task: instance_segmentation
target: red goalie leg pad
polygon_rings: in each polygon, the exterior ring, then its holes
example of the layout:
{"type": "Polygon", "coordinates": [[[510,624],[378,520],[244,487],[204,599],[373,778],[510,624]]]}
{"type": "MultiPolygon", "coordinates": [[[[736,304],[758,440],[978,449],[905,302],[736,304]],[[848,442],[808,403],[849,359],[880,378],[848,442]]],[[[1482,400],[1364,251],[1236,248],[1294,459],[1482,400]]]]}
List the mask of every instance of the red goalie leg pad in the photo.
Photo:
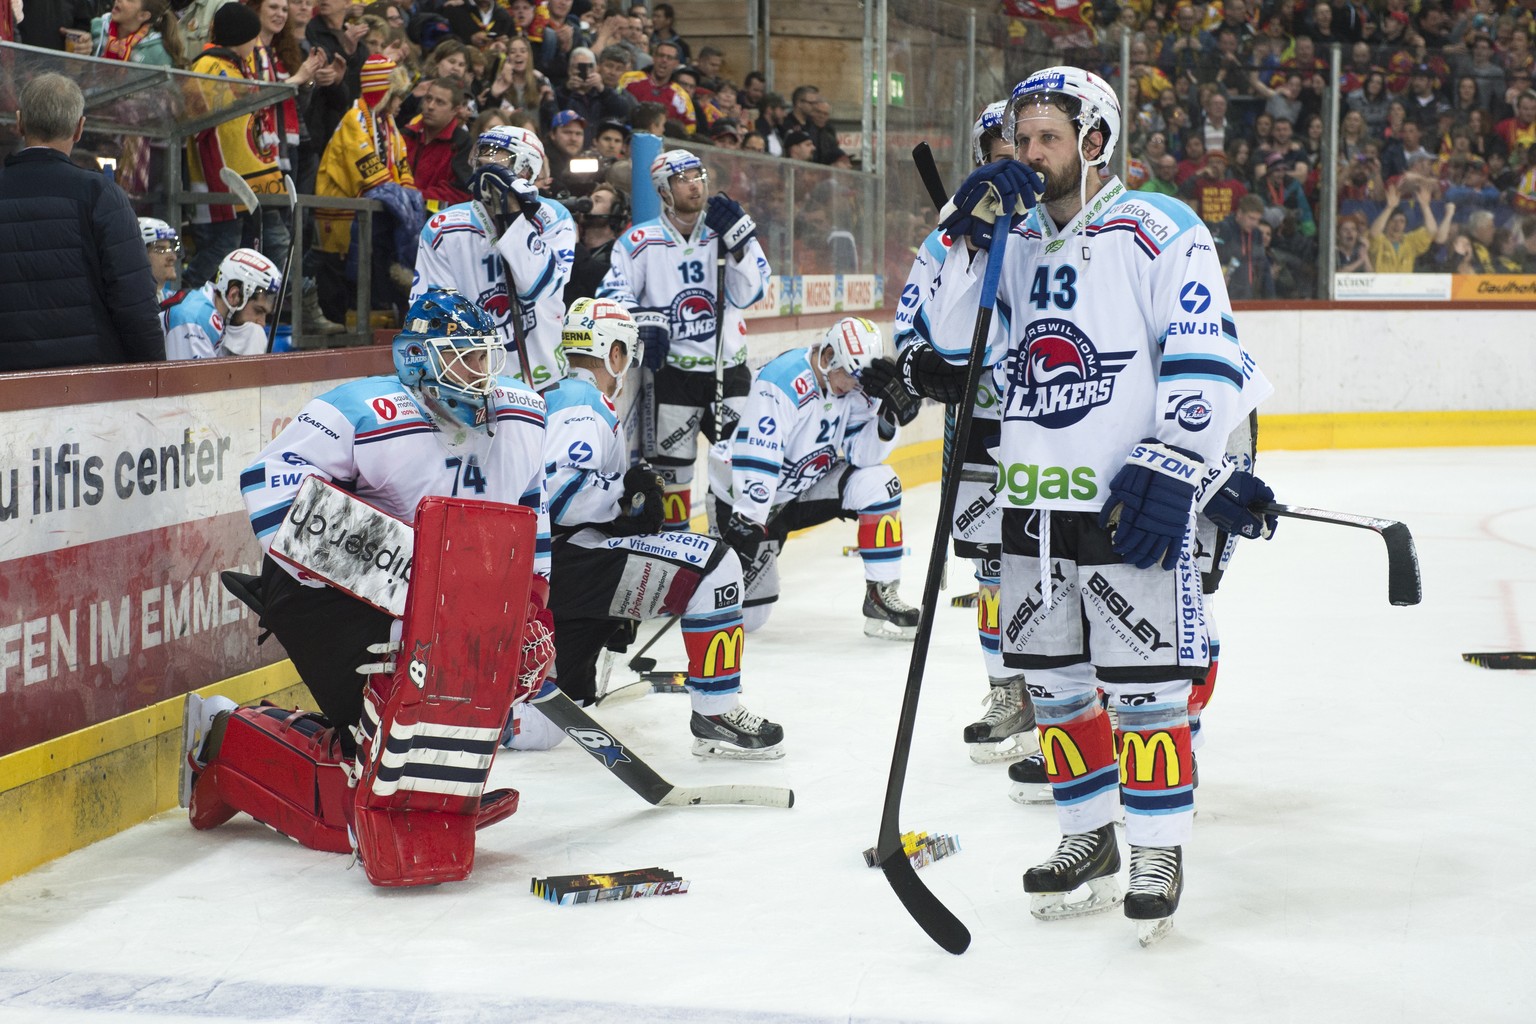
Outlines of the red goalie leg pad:
{"type": "MultiPolygon", "coordinates": [[[[396,673],[374,676],[365,692],[356,799],[357,852],[370,881],[380,886],[408,886],[463,879],[472,867],[475,829],[484,788],[511,704],[525,695],[519,674],[537,536],[536,514],[518,506],[429,496],[417,508],[413,560],[396,673]]],[[[487,815],[511,813],[503,807],[487,815]]]]}
{"type": "Polygon", "coordinates": [[[691,496],[692,486],[691,482],[673,489],[664,489],[662,530],[686,530],[691,520],[691,496]]]}
{"type": "Polygon", "coordinates": [[[342,853],[351,852],[347,831],[346,811],[352,798],[334,730],[316,716],[302,712],[263,707],[238,709],[230,714],[220,747],[197,777],[188,807],[192,827],[202,830],[216,827],[240,811],[311,849],[342,853]]]}

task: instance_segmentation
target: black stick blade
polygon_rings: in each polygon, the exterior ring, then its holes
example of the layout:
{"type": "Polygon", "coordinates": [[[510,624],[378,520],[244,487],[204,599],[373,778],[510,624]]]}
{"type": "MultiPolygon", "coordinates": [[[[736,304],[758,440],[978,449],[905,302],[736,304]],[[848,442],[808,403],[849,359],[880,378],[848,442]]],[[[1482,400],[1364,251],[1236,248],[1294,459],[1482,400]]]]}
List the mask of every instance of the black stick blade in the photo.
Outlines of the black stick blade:
{"type": "Polygon", "coordinates": [[[923,884],[902,848],[898,845],[897,849],[882,860],[880,865],[889,884],[910,915],[933,941],[949,953],[957,955],[964,953],[970,944],[971,936],[964,924],[923,884]]]}
{"type": "Polygon", "coordinates": [[[919,142],[912,151],[913,160],[921,181],[930,199],[936,210],[942,210],[949,199],[949,194],[944,188],[935,159],[927,142],[919,142]]]}
{"type": "Polygon", "coordinates": [[[1491,669],[1536,670],[1536,651],[1497,652],[1463,653],[1462,656],[1465,661],[1476,666],[1491,669]]]}
{"type": "Polygon", "coordinates": [[[1415,545],[1408,527],[1405,523],[1395,522],[1381,530],[1381,534],[1386,544],[1389,562],[1389,602],[1395,606],[1409,606],[1419,604],[1422,598],[1421,579],[1415,545]]]}

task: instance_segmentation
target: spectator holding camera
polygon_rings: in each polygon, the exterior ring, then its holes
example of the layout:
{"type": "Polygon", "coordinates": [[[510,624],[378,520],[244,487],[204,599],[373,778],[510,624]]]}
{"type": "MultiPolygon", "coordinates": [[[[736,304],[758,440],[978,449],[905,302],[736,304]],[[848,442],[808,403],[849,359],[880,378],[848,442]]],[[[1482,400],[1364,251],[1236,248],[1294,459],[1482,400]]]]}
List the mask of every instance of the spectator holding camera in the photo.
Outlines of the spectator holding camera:
{"type": "MultiPolygon", "coordinates": [[[[553,127],[553,120],[558,112],[573,111],[579,115],[584,127],[590,132],[591,127],[607,120],[624,120],[628,113],[628,104],[611,88],[607,86],[597,68],[596,58],[590,49],[580,47],[572,50],[568,78],[554,89],[543,101],[540,108],[541,121],[553,127]]],[[[588,137],[583,139],[583,148],[593,141],[588,137]]]]}
{"type": "Polygon", "coordinates": [[[442,8],[442,12],[455,36],[468,45],[483,48],[494,39],[511,37],[518,34],[512,14],[493,0],[467,0],[460,3],[442,8]]]}

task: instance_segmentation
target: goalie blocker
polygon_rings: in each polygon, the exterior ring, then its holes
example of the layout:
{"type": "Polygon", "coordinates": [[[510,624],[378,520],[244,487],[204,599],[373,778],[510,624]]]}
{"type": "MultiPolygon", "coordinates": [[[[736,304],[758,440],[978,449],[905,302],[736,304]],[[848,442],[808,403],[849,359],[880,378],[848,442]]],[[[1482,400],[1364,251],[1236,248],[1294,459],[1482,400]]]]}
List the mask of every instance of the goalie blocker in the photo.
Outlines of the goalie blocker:
{"type": "MultiPolygon", "coordinates": [[[[537,532],[536,515],[523,507],[429,496],[418,507],[399,655],[393,665],[368,677],[355,763],[341,758],[334,727],[317,716],[268,708],[242,708],[214,719],[199,750],[188,753],[196,777],[188,809],[194,828],[213,828],[241,810],[310,848],[347,853],[349,826],[365,873],[376,886],[409,886],[461,880],[473,869],[474,831],[515,812],[517,791],[483,792],[510,706],[537,690],[554,652],[546,630],[527,621],[544,614],[544,581],[532,575],[537,532]]],[[[350,528],[361,532],[388,515],[350,497],[350,528]]],[[[335,492],[310,498],[334,503],[344,492],[313,476],[305,486],[335,492]]],[[[332,562],[325,573],[334,586],[348,591],[348,574],[332,562]]],[[[288,544],[287,559],[301,566],[301,545],[288,544]]],[[[314,507],[300,497],[294,510],[314,507]]]]}

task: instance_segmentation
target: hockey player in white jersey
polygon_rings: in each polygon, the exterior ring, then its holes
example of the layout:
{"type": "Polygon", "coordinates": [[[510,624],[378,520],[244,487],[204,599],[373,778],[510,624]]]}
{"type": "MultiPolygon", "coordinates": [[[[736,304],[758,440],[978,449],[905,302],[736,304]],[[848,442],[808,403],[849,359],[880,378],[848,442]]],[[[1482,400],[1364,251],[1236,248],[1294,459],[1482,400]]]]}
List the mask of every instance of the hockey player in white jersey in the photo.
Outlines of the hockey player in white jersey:
{"type": "Polygon", "coordinates": [[[719,442],[710,448],[710,480],[717,531],[740,556],[746,581],[744,614],[748,633],[765,624],[779,593],[778,557],[789,533],[835,519],[856,519],[858,547],[867,583],[862,609],[866,636],[910,641],[915,635],[920,613],[901,599],[898,589],[903,554],[900,479],[884,461],[896,445],[898,421],[860,388],[859,378],[877,361],[884,361],[884,343],[877,325],[862,317],[846,317],[832,326],[818,343],[781,354],[757,371],[734,439],[719,442]]]}
{"type": "MultiPolygon", "coordinates": [[[[1000,397],[991,380],[984,377],[973,399],[973,421],[968,447],[957,472],[961,475],[951,528],[954,554],[972,560],[977,587],[977,628],[988,684],[982,717],[965,727],[962,734],[971,760],[979,764],[1012,762],[1038,751],[1033,710],[1026,693],[1024,674],[1004,666],[1000,649],[998,607],[1001,564],[1000,510],[994,506],[992,486],[996,478],[996,464],[991,453],[998,439],[1000,397]]],[[[895,319],[898,350],[914,345],[931,348],[929,341],[917,333],[917,314],[933,292],[938,273],[953,239],[937,228],[921,244],[903,290],[895,319]]],[[[1007,104],[1005,100],[987,106],[972,128],[974,166],[1012,158],[1012,146],[1001,137],[1007,104]]],[[[946,403],[946,453],[950,448],[954,407],[963,397],[963,378],[934,398],[946,403]]],[[[866,371],[865,386],[873,393],[891,393],[881,367],[866,371]]]]}
{"type": "MultiPolygon", "coordinates": [[[[689,664],[686,685],[692,705],[690,724],[697,756],[745,759],[781,758],[783,728],[746,709],[739,701],[744,649],[741,565],[732,551],[715,538],[679,531],[662,533],[662,484],[658,475],[643,463],[630,467],[628,443],[613,400],[640,349],[637,325],[623,307],[607,299],[579,298],[568,311],[562,338],[568,376],[545,392],[549,418],[546,454],[550,516],[554,537],[551,603],[559,645],[554,678],[566,695],[585,704],[595,699],[595,663],[607,639],[622,622],[679,614],[689,664]]],[[[520,727],[533,734],[538,709],[524,709],[520,727]]]]}
{"type": "Polygon", "coordinates": [[[559,338],[565,311],[563,293],[575,257],[576,235],[575,224],[564,206],[539,196],[535,183],[543,176],[546,162],[542,144],[534,131],[504,125],[485,132],[476,141],[470,184],[472,202],[453,205],[429,218],[421,233],[411,297],[413,302],[433,286],[454,289],[490,312],[509,352],[511,372],[539,391],[560,379],[559,338]],[[523,376],[516,338],[519,322],[532,367],[531,376],[523,376]],[[515,283],[516,297],[511,296],[509,282],[515,283]]]}
{"type": "Polygon", "coordinates": [[[183,295],[180,301],[168,306],[163,316],[166,332],[167,360],[203,359],[217,356],[262,354],[267,351],[266,322],[271,315],[281,282],[281,272],[273,261],[254,249],[240,248],[232,251],[222,259],[212,281],[183,295]]]}
{"type": "Polygon", "coordinates": [[[756,224],[737,202],[723,193],[707,198],[709,175],[699,158],[686,150],[671,150],[659,155],[651,166],[651,179],[663,202],[661,216],[634,226],[614,244],[610,269],[598,293],[626,305],[639,324],[646,352],[640,400],[642,454],[666,479],[665,529],[685,529],[692,515],[692,487],[698,435],[702,432],[713,442],[731,437],[750,383],[743,311],[764,295],[772,271],[756,235],[756,224]],[[724,296],[717,295],[717,259],[724,259],[724,296]],[[723,398],[723,423],[715,423],[717,389],[723,398]]]}
{"type": "MultiPolygon", "coordinates": [[[[155,294],[157,302],[166,303],[178,296],[181,269],[180,264],[182,249],[179,233],[168,223],[157,218],[139,217],[138,222],[142,239],[145,245],[156,289],[155,294]]],[[[164,318],[162,314],[162,329],[164,329],[164,318]]]]}
{"type": "MultiPolygon", "coordinates": [[[[412,304],[394,346],[396,374],[366,378],[337,387],[308,402],[241,475],[240,484],[255,535],[266,551],[308,475],[326,478],[381,511],[410,522],[424,496],[457,496],[524,506],[537,512],[533,595],[523,638],[522,689],[535,688],[552,656],[545,599],[549,569],[549,538],[544,496],[544,401],[519,381],[500,374],[506,352],[489,316],[462,295],[433,288],[412,304]]],[[[320,717],[268,708],[222,709],[243,719],[233,726],[238,733],[282,740],[227,771],[207,772],[209,764],[254,748],[241,743],[234,752],[221,751],[230,716],[209,716],[188,732],[211,739],[190,752],[196,777],[188,813],[195,828],[214,828],[238,811],[247,811],[313,848],[346,852],[349,820],[340,820],[348,786],[345,773],[359,746],[353,728],[363,728],[365,665],[377,671],[378,645],[389,643],[395,618],[268,555],[254,589],[262,606],[260,624],[280,641],[321,712],[320,717]],[[277,797],[297,775],[314,776],[318,804],[299,807],[277,797]]],[[[481,795],[480,820],[496,820],[516,810],[515,790],[481,795]]]]}
{"type": "Polygon", "coordinates": [[[1105,169],[1120,133],[1119,103],[1103,79],[1075,67],[1055,67],[1036,73],[1013,89],[1004,129],[1018,160],[981,167],[957,191],[942,225],[957,242],[946,256],[937,289],[917,321],[934,350],[903,358],[901,375],[922,390],[962,372],[972,323],[993,239],[1018,214],[1000,277],[986,359],[1003,400],[997,490],[1003,512],[1002,643],[1005,665],[1026,671],[1063,837],[1054,855],[1023,876],[1036,916],[1048,920],[1111,909],[1121,899],[1114,877],[1120,862],[1112,821],[1123,802],[1132,874],[1123,909],[1150,942],[1165,932],[1183,889],[1183,857],[1193,818],[1188,701],[1191,681],[1207,668],[1209,652],[1192,531],[1197,511],[1232,532],[1261,536],[1267,524],[1252,510],[1263,484],[1223,460],[1228,437],[1248,410],[1242,390],[1251,369],[1240,345],[1210,233],[1188,207],[1168,197],[1130,192],[1105,169]],[[1101,687],[1118,713],[1119,765],[1108,717],[1099,703],[1101,687]],[[1065,898],[1085,882],[1091,894],[1074,904],[1065,898]]]}

